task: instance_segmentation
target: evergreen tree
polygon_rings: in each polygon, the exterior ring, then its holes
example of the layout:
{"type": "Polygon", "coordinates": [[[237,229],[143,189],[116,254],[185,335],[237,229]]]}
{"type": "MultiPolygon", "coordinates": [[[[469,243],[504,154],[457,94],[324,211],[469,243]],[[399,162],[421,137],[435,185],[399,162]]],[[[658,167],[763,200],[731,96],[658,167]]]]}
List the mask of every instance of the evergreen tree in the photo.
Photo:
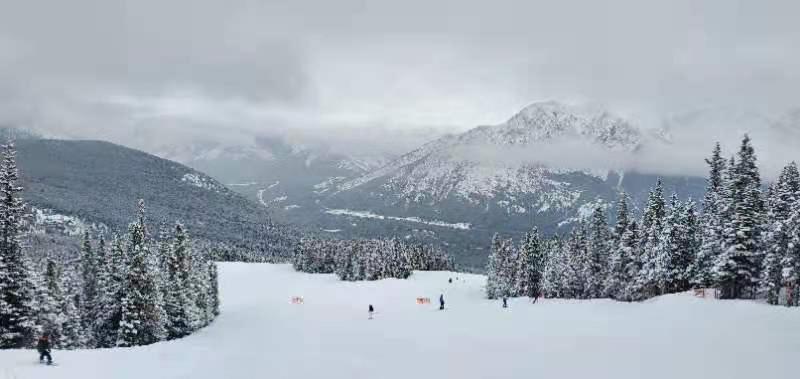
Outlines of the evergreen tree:
{"type": "Polygon", "coordinates": [[[492,251],[489,260],[487,270],[487,298],[492,299],[512,297],[514,288],[515,255],[513,249],[513,243],[510,239],[506,240],[499,237],[499,235],[495,235],[492,242],[492,251]]]}
{"type": "Polygon", "coordinates": [[[220,303],[218,285],[218,269],[216,263],[212,262],[208,262],[208,273],[209,283],[208,288],[209,294],[208,296],[210,300],[208,306],[208,312],[212,318],[216,317],[220,312],[220,303]]]}
{"type": "MultiPolygon", "coordinates": [[[[786,288],[787,292],[787,306],[798,306],[798,297],[800,297],[800,210],[795,209],[787,224],[786,230],[788,242],[785,254],[781,261],[782,271],[782,281],[786,288]]],[[[771,269],[765,269],[767,275],[771,274],[771,269]]],[[[771,278],[767,280],[775,280],[771,278]]]]}
{"type": "Polygon", "coordinates": [[[25,206],[19,194],[23,189],[16,184],[19,179],[16,161],[16,152],[13,144],[9,143],[3,147],[2,160],[0,164],[0,348],[19,348],[31,345],[36,331],[35,318],[32,313],[34,305],[35,285],[32,280],[29,268],[21,248],[20,239],[25,206]]]}
{"type": "Polygon", "coordinates": [[[693,266],[701,246],[700,227],[695,203],[690,199],[680,208],[676,228],[678,230],[677,237],[677,248],[676,253],[672,258],[672,271],[671,275],[674,280],[675,287],[674,290],[680,292],[688,290],[692,288],[692,278],[694,277],[693,266]]]}
{"type": "Polygon", "coordinates": [[[762,257],[761,232],[762,223],[764,219],[764,206],[762,197],[760,176],[756,163],[756,156],[749,137],[745,135],[738,153],[738,158],[732,171],[727,190],[730,199],[729,208],[730,215],[725,230],[726,251],[718,261],[715,267],[718,285],[724,298],[738,298],[754,296],[753,289],[758,280],[762,257]]]}
{"type": "Polygon", "coordinates": [[[190,257],[190,268],[189,283],[193,296],[189,297],[190,303],[187,307],[187,311],[190,331],[198,329],[207,325],[213,319],[213,315],[207,312],[211,307],[212,300],[209,296],[210,292],[208,275],[207,262],[204,258],[193,253],[190,257]]]}
{"type": "Polygon", "coordinates": [[[603,296],[607,265],[610,253],[611,233],[609,231],[605,212],[603,206],[597,206],[592,215],[589,233],[589,237],[586,263],[584,267],[586,282],[586,293],[583,297],[590,298],[598,298],[603,296]]]}
{"type": "Polygon", "coordinates": [[[122,315],[118,337],[117,345],[124,347],[150,344],[162,340],[166,334],[164,324],[161,294],[158,284],[156,269],[146,240],[145,211],[144,202],[140,199],[138,220],[129,226],[128,259],[128,270],[124,285],[125,290],[122,302],[122,315]]]}
{"type": "Polygon", "coordinates": [[[566,259],[562,254],[563,250],[561,240],[556,236],[545,243],[545,265],[543,279],[543,292],[545,297],[550,298],[559,298],[564,296],[562,283],[565,276],[566,267],[565,263],[566,259]]]}
{"type": "MultiPolygon", "coordinates": [[[[97,347],[107,348],[116,346],[122,313],[122,302],[125,295],[125,281],[127,277],[128,267],[122,242],[115,234],[105,262],[103,280],[99,282],[99,286],[97,310],[97,317],[95,321],[95,338],[97,347]]],[[[98,251],[105,251],[103,239],[98,251]]]]}
{"type": "Polygon", "coordinates": [[[762,263],[761,274],[759,286],[760,291],[766,295],[769,304],[778,304],[780,300],[780,292],[784,282],[783,277],[783,267],[790,249],[791,235],[790,228],[796,225],[796,221],[792,218],[793,210],[797,207],[797,203],[800,198],[800,174],[796,165],[793,161],[783,169],[777,181],[771,186],[768,201],[767,225],[764,236],[764,246],[766,254],[762,263]]]}
{"type": "Polygon", "coordinates": [[[59,342],[59,347],[65,349],[73,349],[89,347],[87,332],[82,325],[82,316],[79,302],[81,287],[75,277],[69,274],[63,274],[61,283],[64,295],[64,300],[61,306],[61,334],[59,342]]]}
{"type": "Polygon", "coordinates": [[[633,220],[629,225],[620,242],[620,251],[622,271],[621,276],[622,293],[618,295],[620,300],[633,301],[641,300],[645,298],[644,289],[641,284],[640,275],[642,268],[642,257],[639,245],[641,240],[639,235],[638,224],[633,220]]]}
{"type": "Polygon", "coordinates": [[[613,232],[614,243],[618,244],[622,237],[622,236],[626,231],[630,222],[630,218],[627,200],[628,196],[623,190],[620,195],[617,205],[616,221],[613,232]]]}
{"type": "Polygon", "coordinates": [[[660,178],[659,178],[654,189],[650,192],[645,210],[642,218],[641,241],[639,247],[642,267],[641,271],[637,277],[637,286],[641,288],[642,294],[646,297],[651,297],[659,294],[660,266],[658,252],[659,238],[662,234],[662,230],[666,213],[666,203],[663,196],[663,186],[660,178]]]}
{"type": "Polygon", "coordinates": [[[771,223],[765,235],[765,244],[767,251],[763,264],[760,281],[760,290],[766,294],[767,302],[776,306],[779,302],[780,291],[783,283],[783,265],[790,249],[791,237],[788,230],[788,220],[776,220],[771,223]]]}
{"type": "Polygon", "coordinates": [[[96,298],[97,296],[97,278],[98,274],[97,265],[99,260],[95,255],[93,247],[92,249],[91,239],[88,231],[85,231],[81,248],[80,262],[83,287],[80,299],[81,305],[82,323],[83,329],[90,332],[87,335],[89,345],[94,346],[95,344],[93,331],[97,316],[96,308],[97,304],[96,298]]]}
{"type": "Polygon", "coordinates": [[[42,332],[48,334],[54,346],[61,347],[61,326],[63,322],[62,305],[65,299],[61,287],[60,271],[55,262],[51,259],[47,259],[46,264],[45,272],[43,280],[38,282],[40,289],[37,298],[38,307],[37,312],[38,318],[37,323],[40,327],[42,332]]]}
{"type": "Polygon", "coordinates": [[[588,291],[586,272],[585,268],[589,265],[588,262],[589,255],[587,245],[587,232],[586,227],[582,222],[573,229],[568,240],[563,246],[564,251],[562,254],[566,259],[564,276],[562,287],[566,298],[585,298],[588,291]]]}
{"type": "Polygon", "coordinates": [[[724,229],[723,214],[725,207],[725,184],[723,175],[726,170],[726,161],[722,158],[720,144],[717,142],[710,158],[705,160],[709,167],[709,175],[707,179],[707,186],[705,196],[703,200],[703,212],[701,218],[701,245],[693,263],[691,283],[694,288],[708,288],[713,284],[714,280],[712,272],[715,263],[721,254],[724,243],[723,233],[724,229]]]}
{"type": "Polygon", "coordinates": [[[785,221],[789,219],[795,206],[800,199],[800,174],[796,162],[792,162],[784,167],[778,179],[773,187],[773,192],[769,198],[768,220],[771,222],[780,220],[785,221]]]}
{"type": "Polygon", "coordinates": [[[526,234],[519,252],[518,258],[519,266],[517,269],[517,292],[518,296],[537,297],[543,292],[543,281],[545,266],[546,254],[539,238],[538,229],[534,227],[532,231],[526,234]]]}
{"type": "Polygon", "coordinates": [[[192,316],[193,312],[192,291],[190,280],[190,253],[186,234],[181,224],[176,224],[172,245],[166,252],[166,282],[164,287],[167,288],[164,304],[167,316],[166,325],[168,339],[180,338],[189,334],[192,330],[193,321],[192,316]]]}

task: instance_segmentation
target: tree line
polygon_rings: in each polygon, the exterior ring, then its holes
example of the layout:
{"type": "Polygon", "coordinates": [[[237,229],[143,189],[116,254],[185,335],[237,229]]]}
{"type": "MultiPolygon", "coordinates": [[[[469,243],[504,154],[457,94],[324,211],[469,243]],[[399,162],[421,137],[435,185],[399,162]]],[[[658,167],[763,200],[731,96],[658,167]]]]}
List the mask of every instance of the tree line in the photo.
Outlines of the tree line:
{"type": "Polygon", "coordinates": [[[442,251],[422,244],[408,244],[395,238],[389,239],[371,239],[337,240],[310,238],[304,238],[298,244],[293,261],[293,267],[298,271],[313,273],[334,273],[342,280],[350,281],[369,280],[377,280],[387,278],[397,278],[404,279],[410,276],[413,270],[453,270],[453,264],[449,257],[442,251]]]}
{"type": "Polygon", "coordinates": [[[170,236],[154,239],[147,231],[144,202],[140,200],[137,219],[130,225],[126,234],[114,237],[108,245],[102,235],[96,242],[85,232],[79,256],[69,261],[27,255],[21,240],[25,227],[25,204],[22,199],[13,143],[3,147],[0,169],[0,348],[23,348],[33,346],[38,335],[48,334],[55,348],[88,348],[137,346],[185,336],[211,322],[219,312],[216,265],[208,259],[209,253],[194,249],[183,226],[176,224],[170,236]]]}
{"type": "Polygon", "coordinates": [[[736,155],[725,160],[718,142],[706,162],[709,166],[706,191],[700,211],[692,200],[680,201],[676,193],[666,200],[660,179],[650,193],[638,220],[630,209],[625,192],[620,195],[612,226],[603,206],[596,207],[589,218],[578,223],[568,235],[542,239],[535,229],[526,235],[518,248],[511,239],[494,236],[488,264],[486,293],[489,298],[541,295],[554,298],[609,298],[625,301],[639,301],[659,295],[697,289],[714,289],[718,297],[725,299],[762,298],[771,304],[797,305],[800,285],[800,174],[794,161],[787,165],[775,182],[764,191],[750,138],[745,136],[736,155]]]}

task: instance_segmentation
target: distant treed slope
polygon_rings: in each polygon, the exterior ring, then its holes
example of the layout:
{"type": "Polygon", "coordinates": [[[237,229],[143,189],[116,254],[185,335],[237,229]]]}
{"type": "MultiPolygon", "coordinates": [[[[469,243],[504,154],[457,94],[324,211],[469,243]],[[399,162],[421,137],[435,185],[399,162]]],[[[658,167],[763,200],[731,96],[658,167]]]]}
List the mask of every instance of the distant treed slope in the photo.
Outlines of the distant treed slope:
{"type": "Polygon", "coordinates": [[[267,227],[270,220],[265,209],[233,192],[206,175],[175,162],[110,143],[97,141],[32,140],[17,141],[19,163],[25,199],[33,205],[70,215],[75,215],[89,221],[102,223],[116,230],[124,229],[134,216],[137,198],[145,200],[151,225],[157,225],[163,222],[171,224],[179,219],[195,237],[216,241],[236,243],[243,241],[253,242],[268,241],[272,248],[288,247],[292,242],[284,240],[285,229],[281,227],[267,227]]]}

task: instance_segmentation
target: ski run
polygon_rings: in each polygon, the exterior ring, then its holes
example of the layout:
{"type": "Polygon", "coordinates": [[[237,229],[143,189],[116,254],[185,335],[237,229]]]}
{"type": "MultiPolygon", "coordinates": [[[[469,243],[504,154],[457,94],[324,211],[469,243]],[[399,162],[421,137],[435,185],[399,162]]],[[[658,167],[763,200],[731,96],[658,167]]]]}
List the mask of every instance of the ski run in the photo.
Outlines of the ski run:
{"type": "Polygon", "coordinates": [[[569,300],[541,299],[534,305],[526,298],[509,299],[509,308],[503,309],[499,300],[485,300],[485,276],[450,272],[416,272],[406,280],[390,279],[368,282],[341,282],[335,275],[297,273],[288,265],[225,263],[219,265],[222,308],[219,317],[209,326],[185,338],[142,347],[52,352],[58,367],[39,365],[36,350],[0,350],[0,379],[210,378],[459,378],[707,378],[796,378],[796,360],[800,353],[800,309],[771,306],[748,300],[716,300],[699,298],[690,293],[666,295],[635,304],[608,300],[569,300]],[[439,312],[437,299],[443,293],[448,308],[439,312]],[[368,304],[375,305],[374,320],[368,320],[368,304]],[[432,304],[418,305],[416,298],[429,297],[432,304]]]}

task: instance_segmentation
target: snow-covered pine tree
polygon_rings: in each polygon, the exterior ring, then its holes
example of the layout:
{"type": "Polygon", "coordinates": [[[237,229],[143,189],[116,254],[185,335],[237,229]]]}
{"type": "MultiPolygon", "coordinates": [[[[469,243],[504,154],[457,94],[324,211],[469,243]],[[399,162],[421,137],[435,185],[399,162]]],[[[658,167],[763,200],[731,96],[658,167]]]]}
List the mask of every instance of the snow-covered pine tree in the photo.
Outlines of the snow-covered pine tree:
{"type": "Polygon", "coordinates": [[[627,204],[627,195],[622,191],[617,206],[616,222],[613,231],[612,241],[609,246],[610,253],[608,261],[608,270],[604,285],[604,296],[619,300],[623,295],[625,287],[628,281],[626,269],[632,252],[626,250],[622,243],[629,225],[629,221],[630,217],[627,204]]]}
{"type": "Polygon", "coordinates": [[[89,332],[82,327],[82,318],[79,299],[82,288],[76,275],[71,272],[66,272],[62,274],[62,288],[64,295],[64,301],[62,304],[62,318],[60,347],[66,349],[73,349],[89,347],[87,334],[89,332]]]}
{"type": "Polygon", "coordinates": [[[353,279],[353,259],[354,261],[353,252],[353,244],[340,241],[337,249],[338,253],[335,258],[336,264],[335,274],[342,280],[348,281],[353,279]]]}
{"type": "MultiPolygon", "coordinates": [[[[712,267],[713,286],[718,289],[729,288],[733,288],[735,282],[737,267],[736,262],[732,259],[735,231],[735,226],[733,220],[733,212],[735,201],[735,193],[733,184],[736,180],[736,163],[735,158],[733,155],[728,162],[725,172],[723,189],[720,204],[720,213],[722,221],[720,240],[720,251],[716,258],[712,267]]],[[[729,295],[723,294],[722,296],[731,296],[729,295]]]]}
{"type": "Polygon", "coordinates": [[[145,210],[144,201],[140,199],[137,221],[131,224],[129,228],[128,255],[128,270],[124,285],[125,290],[122,302],[122,315],[118,336],[117,345],[123,347],[146,345],[162,340],[166,335],[164,324],[161,294],[158,284],[156,268],[154,264],[146,238],[145,210]]]}
{"type": "Polygon", "coordinates": [[[531,274],[530,287],[526,296],[532,296],[536,297],[541,296],[543,292],[544,272],[547,260],[547,252],[540,239],[538,229],[534,228],[530,233],[531,237],[531,241],[527,245],[530,251],[529,254],[531,262],[529,268],[531,274]]]}
{"type": "MultiPolygon", "coordinates": [[[[110,248],[106,254],[107,258],[102,266],[105,273],[102,280],[98,281],[97,316],[94,327],[96,347],[107,348],[116,346],[117,339],[122,313],[121,305],[125,292],[125,281],[127,277],[128,267],[122,242],[115,234],[112,240],[110,248]]],[[[102,238],[100,247],[105,245],[102,238]]]]}
{"type": "Polygon", "coordinates": [[[537,297],[543,292],[543,282],[546,254],[544,247],[540,239],[538,230],[535,226],[531,231],[525,234],[517,259],[518,263],[516,290],[518,296],[537,297]]]}
{"type": "Polygon", "coordinates": [[[166,280],[164,284],[166,289],[165,293],[164,306],[167,317],[166,327],[168,339],[180,338],[191,333],[193,324],[192,315],[194,305],[192,299],[193,290],[190,281],[190,255],[188,238],[182,226],[179,222],[174,228],[174,234],[171,245],[166,251],[166,280]]]}
{"type": "Polygon", "coordinates": [[[565,269],[562,286],[566,298],[585,298],[588,289],[585,267],[589,266],[587,262],[589,257],[588,251],[587,232],[586,224],[579,223],[572,231],[568,240],[563,246],[564,250],[562,254],[566,259],[565,269]]]}
{"type": "Polygon", "coordinates": [[[691,284],[693,288],[708,288],[713,284],[714,278],[712,272],[715,262],[721,253],[724,242],[723,234],[724,228],[723,222],[724,198],[724,180],[723,175],[726,169],[726,163],[721,154],[720,144],[716,143],[711,157],[705,160],[709,167],[709,173],[706,190],[703,201],[703,212],[700,220],[701,244],[692,266],[692,273],[691,284]]]}
{"type": "Polygon", "coordinates": [[[512,239],[508,238],[503,240],[501,244],[500,257],[500,268],[501,275],[498,276],[498,286],[497,288],[499,297],[505,297],[505,298],[517,296],[515,292],[515,283],[518,255],[512,239]]]}
{"type": "Polygon", "coordinates": [[[636,301],[644,299],[645,295],[639,277],[642,270],[642,261],[641,250],[639,246],[641,239],[636,221],[632,221],[628,226],[620,242],[619,250],[622,262],[628,262],[623,265],[623,269],[622,292],[619,296],[620,299],[627,301],[636,301]]]}
{"type": "Polygon", "coordinates": [[[789,252],[789,244],[791,237],[790,228],[797,227],[795,221],[791,218],[800,196],[800,175],[796,164],[792,162],[784,168],[777,181],[772,185],[768,202],[767,224],[764,233],[764,246],[766,253],[762,263],[759,290],[766,295],[769,304],[778,304],[780,299],[780,291],[783,286],[783,264],[789,252]]]}
{"type": "Polygon", "coordinates": [[[613,231],[614,247],[616,247],[627,229],[630,222],[630,216],[628,206],[628,195],[623,191],[619,194],[619,199],[617,203],[617,208],[616,219],[613,231]]]}
{"type": "Polygon", "coordinates": [[[61,286],[60,270],[54,260],[47,258],[45,265],[45,271],[43,279],[37,282],[39,289],[37,292],[37,324],[40,328],[42,332],[47,334],[55,347],[61,348],[62,332],[61,327],[63,322],[62,305],[64,302],[64,297],[61,286]]]}
{"type": "Polygon", "coordinates": [[[761,230],[764,219],[764,206],[762,195],[760,175],[756,163],[756,157],[749,136],[745,135],[742,141],[736,162],[731,173],[727,191],[731,201],[729,205],[730,214],[725,229],[726,251],[715,266],[717,282],[723,298],[736,298],[751,297],[755,295],[754,289],[759,277],[759,271],[762,259],[761,230]]]}
{"type": "Polygon", "coordinates": [[[674,290],[678,292],[686,291],[692,288],[691,281],[694,276],[693,269],[693,264],[696,260],[697,255],[701,245],[697,212],[695,203],[690,199],[681,207],[677,223],[678,234],[676,254],[672,258],[672,267],[673,271],[671,274],[675,281],[675,286],[674,290]]]}
{"type": "Polygon", "coordinates": [[[207,262],[204,257],[191,253],[189,262],[190,266],[190,273],[188,280],[191,293],[189,299],[191,302],[187,307],[190,332],[206,326],[213,319],[213,315],[207,312],[211,307],[210,291],[209,286],[210,281],[208,275],[207,262]]]}
{"type": "Polygon", "coordinates": [[[566,260],[563,254],[563,247],[559,236],[555,236],[545,242],[545,265],[543,279],[543,293],[546,298],[557,298],[564,297],[563,286],[563,279],[565,275],[566,267],[566,260]]]}
{"type": "Polygon", "coordinates": [[[663,194],[663,185],[661,179],[659,178],[654,189],[650,192],[645,210],[642,219],[640,250],[642,269],[637,279],[645,297],[651,297],[659,294],[659,258],[657,254],[659,243],[659,237],[661,236],[666,214],[666,204],[663,194]]]}
{"type": "Polygon", "coordinates": [[[0,348],[15,348],[28,347],[33,343],[34,335],[36,330],[35,317],[32,312],[34,306],[35,286],[31,279],[31,273],[21,248],[20,237],[25,205],[20,196],[22,189],[17,183],[19,179],[16,161],[16,151],[13,143],[8,143],[3,147],[2,158],[0,165],[0,348]]]}
{"type": "Polygon", "coordinates": [[[781,262],[782,270],[782,281],[787,291],[787,295],[786,306],[797,306],[800,302],[800,265],[800,209],[795,209],[787,222],[788,242],[786,253],[781,262]]]}
{"type": "Polygon", "coordinates": [[[774,190],[769,199],[769,208],[767,217],[769,221],[782,220],[786,221],[790,218],[792,211],[800,200],[800,174],[796,162],[792,162],[784,167],[778,179],[773,186],[774,190]]]}
{"type": "Polygon", "coordinates": [[[789,232],[789,220],[775,220],[769,224],[764,236],[765,240],[766,254],[762,264],[761,276],[759,286],[760,291],[766,295],[767,302],[776,306],[779,302],[780,291],[783,286],[783,266],[789,253],[790,248],[791,236],[789,232]]]}
{"type": "Polygon", "coordinates": [[[95,282],[96,282],[93,312],[94,318],[90,321],[93,345],[95,347],[111,347],[103,340],[105,337],[105,332],[101,320],[103,319],[104,311],[113,301],[112,283],[111,270],[112,270],[110,257],[106,245],[104,236],[100,235],[97,247],[94,253],[95,261],[94,265],[95,271],[95,282]]]}
{"type": "Polygon", "coordinates": [[[650,295],[658,295],[673,292],[677,279],[674,274],[676,270],[673,263],[673,258],[678,254],[679,226],[679,215],[681,211],[681,205],[676,194],[673,193],[658,238],[658,242],[652,255],[655,259],[655,263],[651,266],[654,270],[650,275],[651,284],[655,284],[655,292],[650,295]]]}
{"type": "Polygon", "coordinates": [[[80,257],[81,277],[83,285],[81,293],[81,303],[82,325],[86,333],[89,346],[95,346],[94,335],[93,331],[97,316],[96,307],[97,309],[97,265],[98,261],[92,246],[92,241],[88,229],[84,233],[81,248],[80,257]]]}
{"type": "Polygon", "coordinates": [[[207,313],[211,316],[212,319],[219,315],[220,311],[220,304],[218,278],[218,269],[216,263],[212,261],[207,262],[208,272],[208,277],[209,281],[208,286],[208,296],[209,300],[207,313]]]}
{"type": "Polygon", "coordinates": [[[605,280],[610,252],[610,244],[612,237],[608,227],[607,218],[604,208],[598,205],[594,210],[589,225],[589,237],[587,249],[588,256],[584,267],[586,282],[586,289],[585,298],[598,298],[603,296],[605,280]]]}
{"type": "Polygon", "coordinates": [[[367,254],[366,247],[366,243],[361,240],[357,240],[352,242],[352,250],[351,255],[352,261],[350,266],[352,270],[350,277],[352,281],[356,281],[365,280],[365,260],[364,256],[367,254]]]}
{"type": "Polygon", "coordinates": [[[496,299],[501,296],[502,288],[501,280],[503,265],[502,258],[503,250],[503,241],[497,233],[493,236],[490,254],[487,264],[487,276],[486,293],[488,299],[496,299]]]}

